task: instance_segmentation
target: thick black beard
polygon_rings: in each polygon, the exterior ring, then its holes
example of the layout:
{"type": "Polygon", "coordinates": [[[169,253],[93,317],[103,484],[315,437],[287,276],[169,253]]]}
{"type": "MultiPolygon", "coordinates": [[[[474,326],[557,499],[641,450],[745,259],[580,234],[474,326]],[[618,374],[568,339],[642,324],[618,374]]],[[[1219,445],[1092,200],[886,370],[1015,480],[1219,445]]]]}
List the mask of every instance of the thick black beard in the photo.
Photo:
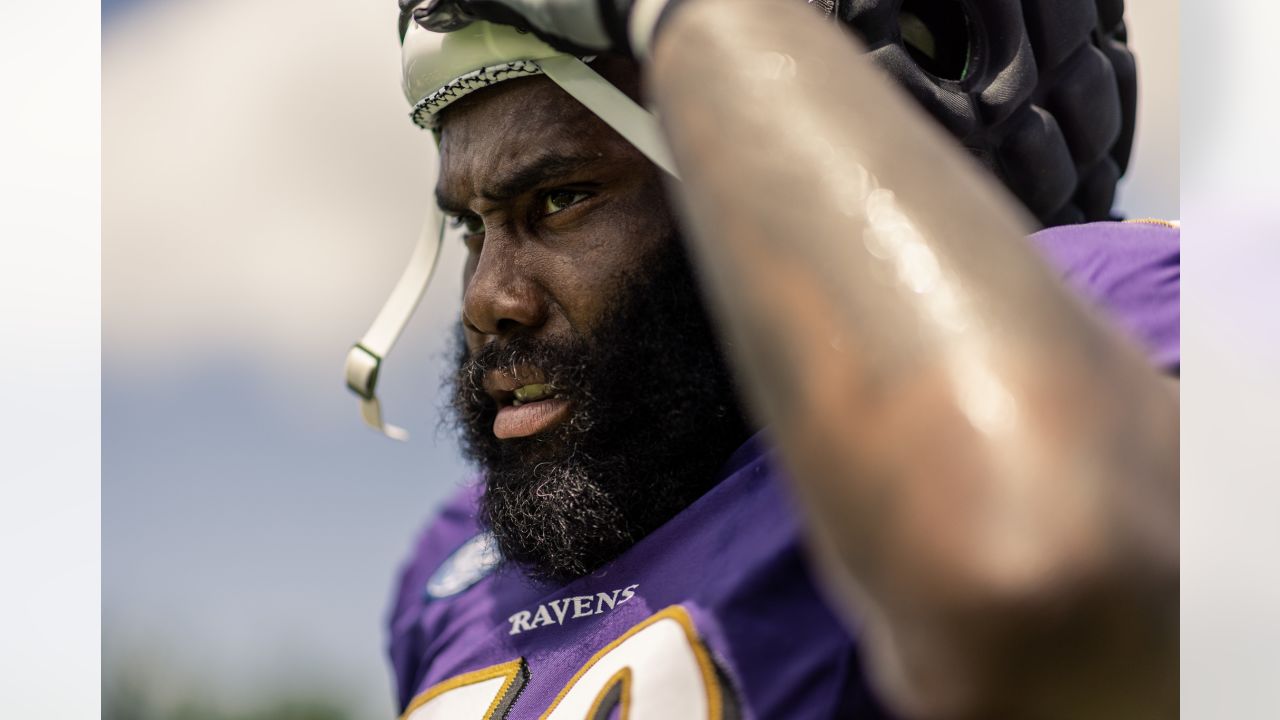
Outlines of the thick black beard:
{"type": "Polygon", "coordinates": [[[617,308],[588,335],[554,342],[517,335],[501,346],[492,342],[471,358],[459,330],[459,363],[453,405],[465,455],[483,470],[487,483],[479,507],[480,523],[491,531],[504,558],[535,580],[562,582],[593,572],[691,504],[717,482],[719,469],[752,432],[717,341],[680,239],[673,236],[642,276],[625,279],[617,293],[617,308]],[[521,364],[539,367],[561,397],[573,400],[572,418],[544,435],[499,441],[491,431],[498,407],[480,385],[487,371],[521,364]]]}

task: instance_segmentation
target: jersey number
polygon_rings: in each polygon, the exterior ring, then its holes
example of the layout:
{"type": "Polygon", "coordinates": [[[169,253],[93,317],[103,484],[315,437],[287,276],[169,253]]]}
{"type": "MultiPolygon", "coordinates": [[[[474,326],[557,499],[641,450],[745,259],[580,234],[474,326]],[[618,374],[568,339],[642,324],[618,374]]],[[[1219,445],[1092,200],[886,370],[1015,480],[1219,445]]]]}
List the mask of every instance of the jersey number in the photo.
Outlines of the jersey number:
{"type": "MultiPolygon", "coordinates": [[[[567,683],[541,718],[545,720],[606,720],[616,708],[620,720],[720,720],[726,716],[725,696],[709,653],[698,638],[687,612],[679,606],[672,606],[644,620],[595,654],[567,683]]],[[[422,692],[410,705],[401,720],[503,720],[530,677],[523,658],[449,679],[422,692]]]]}

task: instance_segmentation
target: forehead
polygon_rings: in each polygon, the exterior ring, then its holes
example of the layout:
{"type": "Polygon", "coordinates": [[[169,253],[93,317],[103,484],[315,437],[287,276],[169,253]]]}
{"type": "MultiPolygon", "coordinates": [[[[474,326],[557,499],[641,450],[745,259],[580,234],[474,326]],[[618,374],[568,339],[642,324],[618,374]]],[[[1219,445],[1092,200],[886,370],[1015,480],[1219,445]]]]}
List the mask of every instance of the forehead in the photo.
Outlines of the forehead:
{"type": "MultiPolygon", "coordinates": [[[[446,109],[440,117],[440,190],[451,196],[478,192],[485,179],[508,168],[539,158],[559,156],[617,162],[633,161],[643,159],[635,148],[593,113],[544,76],[534,76],[504,82],[468,95],[446,109]]],[[[614,65],[603,68],[608,78],[634,97],[635,84],[627,67],[614,65]]]]}

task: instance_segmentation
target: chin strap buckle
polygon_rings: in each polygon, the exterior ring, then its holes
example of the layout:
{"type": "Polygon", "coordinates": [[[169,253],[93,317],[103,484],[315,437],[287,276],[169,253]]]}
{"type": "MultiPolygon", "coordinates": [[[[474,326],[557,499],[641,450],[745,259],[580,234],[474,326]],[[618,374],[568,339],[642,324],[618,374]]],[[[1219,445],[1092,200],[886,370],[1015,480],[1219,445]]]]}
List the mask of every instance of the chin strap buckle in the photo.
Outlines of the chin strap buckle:
{"type": "Polygon", "coordinates": [[[402,428],[387,423],[383,420],[380,403],[375,394],[375,390],[382,358],[358,342],[348,353],[345,367],[347,387],[360,398],[360,411],[362,419],[366,424],[393,439],[403,441],[408,439],[408,433],[402,428]]]}
{"type": "Polygon", "coordinates": [[[346,359],[345,374],[347,387],[360,398],[360,414],[365,423],[391,439],[406,441],[409,434],[403,429],[384,422],[379,401],[374,392],[383,360],[397,340],[421,299],[431,279],[441,246],[444,230],[443,218],[433,202],[429,202],[426,219],[407,267],[384,306],[363,338],[351,348],[346,359]]]}
{"type": "Polygon", "coordinates": [[[371,400],[375,398],[375,389],[382,358],[357,342],[351,349],[347,357],[345,368],[347,387],[357,395],[366,400],[371,400]]]}

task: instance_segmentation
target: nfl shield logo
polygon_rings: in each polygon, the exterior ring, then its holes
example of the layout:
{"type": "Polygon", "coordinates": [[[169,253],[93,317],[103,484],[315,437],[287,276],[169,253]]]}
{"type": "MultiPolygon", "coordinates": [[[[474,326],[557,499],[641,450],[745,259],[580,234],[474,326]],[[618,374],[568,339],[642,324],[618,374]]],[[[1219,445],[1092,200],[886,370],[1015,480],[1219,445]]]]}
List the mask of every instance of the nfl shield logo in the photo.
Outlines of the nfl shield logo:
{"type": "Polygon", "coordinates": [[[428,600],[445,598],[459,593],[469,588],[490,573],[499,563],[501,559],[491,534],[483,533],[470,539],[446,559],[427,582],[425,595],[428,600]]]}

